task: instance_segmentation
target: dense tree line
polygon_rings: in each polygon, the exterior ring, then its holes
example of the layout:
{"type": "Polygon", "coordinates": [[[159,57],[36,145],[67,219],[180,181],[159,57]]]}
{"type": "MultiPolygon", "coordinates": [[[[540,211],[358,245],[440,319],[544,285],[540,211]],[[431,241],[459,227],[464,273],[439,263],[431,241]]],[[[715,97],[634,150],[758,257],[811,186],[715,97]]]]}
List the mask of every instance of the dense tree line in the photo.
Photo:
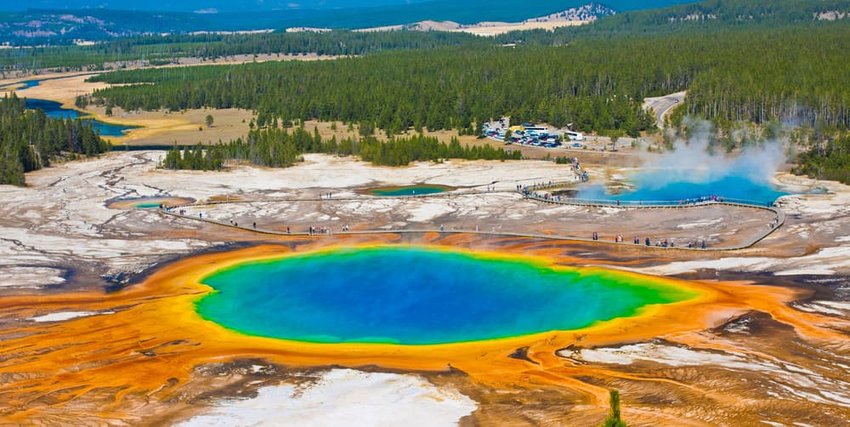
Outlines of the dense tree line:
{"type": "Polygon", "coordinates": [[[846,82],[850,72],[847,62],[850,46],[847,41],[850,36],[850,0],[777,0],[768,2],[757,0],[706,0],[701,2],[620,14],[602,19],[592,25],[560,28],[553,31],[526,31],[510,33],[496,38],[501,43],[519,43],[525,45],[566,45],[595,39],[603,43],[619,43],[623,38],[646,37],[656,41],[660,47],[652,52],[666,58],[674,50],[694,52],[693,65],[700,69],[688,84],[687,113],[712,119],[720,129],[729,129],[736,122],[768,123],[773,120],[784,120],[805,125],[845,128],[850,124],[847,108],[850,103],[846,82]]]}
{"type": "Polygon", "coordinates": [[[25,109],[24,100],[17,98],[14,94],[0,99],[0,184],[25,185],[24,173],[42,168],[50,165],[51,161],[61,155],[75,156],[79,154],[89,156],[107,151],[110,147],[92,128],[90,124],[80,120],[64,120],[47,118],[44,113],[38,110],[33,111],[25,109]]]}
{"type": "Polygon", "coordinates": [[[850,0],[706,0],[661,8],[633,11],[618,14],[600,19],[591,25],[563,27],[550,31],[543,30],[517,31],[497,36],[495,40],[499,43],[511,43],[553,45],[564,45],[577,39],[598,38],[613,38],[624,36],[654,35],[697,32],[713,37],[721,33],[739,29],[761,29],[823,23],[833,18],[840,20],[850,12],[850,0]]]}
{"type": "Polygon", "coordinates": [[[390,50],[409,50],[475,44],[491,44],[492,42],[473,35],[464,33],[404,31],[359,32],[338,30],[329,32],[280,32],[257,34],[215,34],[147,36],[116,39],[91,46],[58,46],[0,50],[0,66],[6,70],[55,68],[103,70],[103,64],[141,60],[154,65],[167,64],[178,58],[216,59],[229,56],[270,54],[289,55],[310,54],[344,56],[361,55],[390,50]]]}
{"type": "Polygon", "coordinates": [[[799,166],[795,169],[795,173],[808,175],[814,178],[839,181],[846,184],[850,184],[850,135],[845,134],[838,138],[830,140],[823,144],[819,144],[810,151],[801,155],[798,161],[799,166]]]}
{"type": "Polygon", "coordinates": [[[688,113],[712,119],[723,129],[732,122],[741,121],[763,124],[775,120],[784,120],[806,125],[845,129],[850,127],[850,87],[846,84],[850,79],[850,25],[827,25],[815,28],[800,27],[777,31],[746,31],[746,38],[721,39],[716,42],[720,47],[731,51],[736,42],[742,44],[740,55],[716,56],[717,63],[700,74],[688,88],[686,107],[688,113]]]}
{"type": "Polygon", "coordinates": [[[570,48],[450,48],[406,53],[392,52],[358,58],[306,63],[273,63],[128,71],[101,75],[92,80],[112,83],[155,83],[111,88],[94,93],[96,101],[110,103],[128,109],[160,109],[179,110],[206,106],[216,108],[238,107],[258,111],[258,126],[301,119],[335,120],[354,123],[367,122],[393,135],[411,128],[434,130],[456,128],[465,133],[473,133],[477,123],[507,114],[518,120],[544,121],[560,127],[572,122],[581,129],[602,131],[620,129],[633,135],[653,127],[652,118],[641,109],[641,100],[644,96],[678,89],[687,82],[687,76],[676,79],[688,70],[680,60],[642,66],[632,51],[643,46],[622,45],[612,49],[608,58],[599,57],[594,46],[570,48]]]}
{"type": "Polygon", "coordinates": [[[486,145],[465,147],[454,137],[449,144],[439,142],[437,138],[418,135],[407,137],[392,138],[383,142],[371,136],[362,139],[348,138],[339,141],[334,137],[324,140],[315,129],[312,134],[300,127],[292,130],[277,128],[256,129],[251,131],[245,139],[241,138],[222,144],[180,149],[176,146],[167,153],[162,166],[169,169],[220,170],[226,160],[244,161],[256,165],[271,167],[288,167],[300,162],[304,153],[322,153],[343,156],[358,156],[364,161],[383,166],[404,166],[417,161],[440,161],[444,159],[489,160],[518,160],[522,157],[520,151],[508,151],[486,145]]]}
{"type": "Polygon", "coordinates": [[[585,131],[623,130],[632,135],[652,127],[651,119],[641,111],[642,98],[688,89],[687,111],[719,122],[745,120],[760,123],[775,119],[789,119],[835,127],[850,126],[850,87],[842,83],[850,80],[850,26],[832,25],[738,30],[711,37],[698,33],[578,40],[565,47],[530,46],[517,48],[451,48],[411,52],[394,52],[322,63],[281,63],[119,72],[103,75],[95,79],[111,83],[155,83],[151,85],[116,87],[95,94],[128,109],[246,108],[258,111],[260,124],[310,118],[351,122],[367,121],[394,134],[411,127],[435,129],[455,128],[472,132],[473,123],[508,114],[522,120],[543,121],[559,126],[570,123],[585,131]]]}
{"type": "MultiPolygon", "coordinates": [[[[632,11],[601,19],[591,25],[560,28],[554,31],[521,31],[499,36],[494,39],[478,37],[463,33],[404,31],[382,32],[357,32],[338,30],[323,33],[311,32],[289,33],[281,31],[267,34],[190,34],[152,35],[120,38],[104,41],[92,46],[50,46],[47,40],[33,44],[31,49],[0,49],[0,68],[10,70],[54,68],[77,69],[103,69],[104,64],[140,60],[155,65],[164,64],[181,57],[215,58],[245,54],[294,54],[315,53],[325,55],[360,55],[392,49],[417,49],[474,44],[486,45],[513,43],[555,45],[564,45],[578,39],[615,36],[702,31],[720,32],[732,29],[803,24],[829,19],[832,12],[847,14],[850,10],[850,0],[706,0],[701,2],[655,9],[632,11]]],[[[170,16],[169,30],[162,31],[152,30],[165,16],[103,10],[96,13],[120,14],[107,20],[127,21],[147,32],[173,32],[173,25],[179,26],[187,19],[208,18],[212,16],[188,15],[182,18],[170,16]]],[[[631,9],[652,8],[651,3],[662,5],[672,3],[664,0],[653,2],[624,0],[616,3],[606,2],[610,6],[631,9]]],[[[548,7],[538,2],[533,6],[541,10],[580,5],[578,1],[565,4],[550,0],[548,7]]],[[[469,8],[471,23],[482,19],[482,9],[469,8]]],[[[504,0],[500,6],[508,9],[510,0],[504,0]]],[[[529,13],[529,5],[524,5],[522,13],[529,13]]],[[[493,11],[491,0],[485,10],[493,11]]],[[[410,22],[399,17],[397,23],[410,22]]],[[[233,14],[228,14],[228,20],[234,20],[233,14]]]]}
{"type": "Polygon", "coordinates": [[[218,171],[222,169],[224,164],[224,151],[210,146],[214,149],[207,149],[203,145],[199,144],[193,148],[183,147],[182,149],[175,145],[172,149],[168,151],[162,165],[165,169],[180,170],[193,170],[218,171]]]}

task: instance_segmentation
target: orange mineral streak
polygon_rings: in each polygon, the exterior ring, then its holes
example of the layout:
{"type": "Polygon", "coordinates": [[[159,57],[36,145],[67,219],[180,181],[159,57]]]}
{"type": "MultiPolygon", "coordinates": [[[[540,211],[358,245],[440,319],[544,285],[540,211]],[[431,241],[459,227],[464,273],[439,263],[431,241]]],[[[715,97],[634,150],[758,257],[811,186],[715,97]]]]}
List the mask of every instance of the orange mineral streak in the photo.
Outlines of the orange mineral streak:
{"type": "MultiPolygon", "coordinates": [[[[652,279],[695,290],[699,296],[683,302],[645,308],[638,316],[603,322],[585,329],[478,342],[420,346],[376,344],[317,344],[248,336],[227,329],[196,314],[194,302],[211,290],[199,280],[215,271],[241,262],[280,257],[292,252],[288,246],[266,245],[245,249],[189,257],[158,270],[142,283],[111,294],[96,291],[44,296],[17,296],[0,298],[0,319],[21,319],[57,311],[112,311],[116,313],[43,324],[26,323],[0,342],[0,420],[6,416],[12,422],[34,416],[46,405],[62,405],[95,390],[115,389],[113,403],[102,408],[103,416],[121,414],[122,399],[131,394],[151,399],[167,399],[179,390],[198,365],[244,358],[260,358],[294,368],[335,365],[348,367],[377,366],[385,369],[405,371],[444,371],[452,367],[467,373],[473,381],[496,387],[564,386],[584,396],[589,404],[606,405],[608,390],[576,379],[590,374],[627,375],[558,358],[555,351],[570,346],[590,347],[647,340],[658,337],[674,337],[685,342],[689,336],[750,310],[764,311],[779,321],[793,326],[800,334],[817,339],[832,340],[842,336],[828,328],[828,318],[791,309],[785,304],[801,296],[798,291],[768,286],[752,286],[742,283],[688,282],[663,278],[652,279]],[[520,347],[528,347],[527,357],[537,363],[508,357],[520,347]]],[[[587,265],[590,261],[562,255],[567,243],[537,246],[539,242],[512,239],[486,245],[476,236],[427,234],[420,239],[421,245],[438,243],[445,248],[494,249],[499,256],[535,256],[560,265],[587,265]]],[[[347,244],[386,244],[399,241],[396,235],[359,237],[347,244]]],[[[299,243],[299,252],[331,247],[319,241],[295,238],[288,241],[299,243]]]]}
{"type": "Polygon", "coordinates": [[[135,209],[139,203],[152,203],[161,204],[165,206],[179,206],[189,204],[193,202],[193,200],[188,198],[174,197],[152,197],[148,198],[143,198],[119,200],[108,203],[108,207],[112,209],[135,209]]]}

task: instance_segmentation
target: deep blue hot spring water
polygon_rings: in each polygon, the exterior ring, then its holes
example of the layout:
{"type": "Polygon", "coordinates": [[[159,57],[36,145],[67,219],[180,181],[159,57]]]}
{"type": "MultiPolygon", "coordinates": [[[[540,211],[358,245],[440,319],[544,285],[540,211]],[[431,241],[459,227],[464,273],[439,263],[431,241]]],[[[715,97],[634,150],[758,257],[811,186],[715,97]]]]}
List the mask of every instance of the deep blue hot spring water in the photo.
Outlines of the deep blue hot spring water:
{"type": "Polygon", "coordinates": [[[441,344],[512,337],[556,330],[573,330],[589,326],[597,322],[635,315],[643,307],[680,301],[694,297],[694,292],[661,279],[607,270],[554,267],[536,259],[508,258],[490,253],[453,251],[423,247],[379,247],[337,249],[289,256],[268,261],[249,261],[217,272],[201,280],[215,290],[195,303],[201,317],[246,334],[300,341],[327,343],[358,342],[408,344],[441,344]]]}
{"type": "Polygon", "coordinates": [[[631,182],[634,187],[615,194],[602,184],[589,184],[578,187],[576,198],[591,200],[633,202],[653,202],[676,203],[688,199],[692,200],[704,197],[718,196],[730,201],[736,201],[767,205],[771,204],[779,197],[788,194],[777,188],[766,179],[755,178],[743,173],[738,173],[717,177],[709,177],[703,180],[696,177],[680,177],[676,179],[670,179],[665,171],[650,171],[636,174],[632,177],[631,182]]]}

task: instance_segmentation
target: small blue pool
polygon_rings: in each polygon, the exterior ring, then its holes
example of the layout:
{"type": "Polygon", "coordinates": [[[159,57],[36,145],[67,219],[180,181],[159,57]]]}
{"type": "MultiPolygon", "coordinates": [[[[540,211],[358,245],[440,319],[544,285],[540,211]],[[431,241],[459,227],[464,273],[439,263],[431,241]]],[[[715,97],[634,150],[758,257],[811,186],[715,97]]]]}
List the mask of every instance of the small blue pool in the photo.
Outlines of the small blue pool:
{"type": "Polygon", "coordinates": [[[128,131],[137,127],[132,126],[120,125],[105,122],[85,117],[80,111],[64,108],[61,103],[53,101],[40,99],[31,99],[27,98],[25,102],[26,108],[31,109],[37,109],[43,111],[49,118],[64,119],[76,119],[80,118],[84,121],[90,122],[95,130],[102,136],[113,137],[118,137],[122,136],[128,131]]]}

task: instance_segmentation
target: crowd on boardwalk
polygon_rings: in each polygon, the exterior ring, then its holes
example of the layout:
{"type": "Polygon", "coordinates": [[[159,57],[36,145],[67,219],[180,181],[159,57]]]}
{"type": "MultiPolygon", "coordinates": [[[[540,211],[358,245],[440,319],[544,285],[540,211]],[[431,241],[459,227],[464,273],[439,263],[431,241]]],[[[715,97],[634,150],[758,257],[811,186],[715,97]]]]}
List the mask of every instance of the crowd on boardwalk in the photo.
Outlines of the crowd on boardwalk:
{"type": "MultiPolygon", "coordinates": [[[[584,200],[569,196],[564,196],[543,191],[544,190],[586,181],[588,177],[587,172],[583,171],[577,158],[566,159],[574,174],[575,180],[559,182],[552,180],[527,185],[517,184],[514,190],[525,198],[551,203],[586,206],[621,206],[621,200],[584,200]]],[[[663,238],[635,235],[631,240],[631,245],[645,247],[707,249],[710,243],[704,238],[663,238]]],[[[626,206],[649,207],[661,207],[692,206],[727,202],[722,196],[710,195],[694,198],[686,198],[675,202],[625,202],[626,206]]],[[[302,232],[297,234],[313,236],[330,235],[334,234],[332,227],[310,225],[302,232]]],[[[562,238],[573,238],[611,242],[618,244],[626,244],[622,234],[617,234],[600,240],[599,232],[593,232],[589,239],[575,236],[562,238]]],[[[189,214],[185,206],[172,207],[161,204],[160,209],[164,212],[189,218],[194,218],[194,214],[189,214]]],[[[755,240],[756,242],[781,225],[784,217],[778,209],[772,209],[777,215],[767,224],[768,230],[764,235],[755,240]]],[[[262,230],[257,228],[257,223],[253,222],[251,227],[240,227],[266,233],[284,234],[283,230],[262,230]]],[[[198,212],[196,219],[226,225],[222,222],[210,218],[203,212],[198,212]]],[[[335,200],[333,193],[319,193],[319,200],[335,200]]],[[[766,206],[743,202],[738,204],[764,208],[772,208],[773,202],[766,206]]],[[[496,191],[495,184],[486,185],[486,190],[476,193],[486,193],[496,191]]],[[[348,223],[341,226],[341,233],[352,232],[348,223]]],[[[228,223],[233,227],[239,227],[239,223],[231,219],[228,223]]],[[[451,232],[469,232],[473,230],[462,230],[452,227],[451,232]]],[[[285,234],[292,234],[291,226],[285,226],[285,234]]],[[[439,225],[439,232],[447,231],[444,225],[439,225]]],[[[373,230],[370,232],[381,231],[393,231],[394,228],[383,230],[373,230]]],[[[370,229],[363,229],[357,232],[369,233],[370,229]]],[[[479,232],[479,226],[475,224],[474,231],[479,232]]],[[[491,232],[496,233],[496,226],[491,232]]]]}
{"type": "MultiPolygon", "coordinates": [[[[642,237],[635,235],[632,240],[632,245],[665,248],[676,248],[675,239],[642,237]]],[[[706,239],[688,239],[688,240],[684,247],[688,248],[692,248],[706,249],[708,246],[706,239]]],[[[613,239],[613,243],[624,243],[624,238],[622,234],[616,234],[613,239]]],[[[594,241],[599,241],[600,239],[598,232],[593,232],[590,239],[594,241]]]]}
{"type": "MultiPolygon", "coordinates": [[[[674,239],[666,239],[634,236],[632,240],[633,245],[663,248],[673,248],[677,247],[674,239]]],[[[306,227],[306,235],[310,236],[333,235],[334,233],[333,228],[326,226],[315,226],[311,225],[306,227]]],[[[167,213],[174,214],[190,218],[186,209],[171,207],[160,205],[160,209],[167,213]]],[[[705,239],[691,239],[683,247],[692,248],[706,249],[708,244],[705,239]]],[[[613,243],[624,243],[624,238],[622,234],[617,234],[612,238],[613,243]]],[[[197,219],[222,223],[219,221],[215,221],[205,216],[203,212],[198,212],[197,219]]],[[[600,236],[598,232],[593,232],[590,240],[595,241],[600,241],[600,236]]],[[[341,228],[341,232],[346,233],[351,231],[350,225],[344,224],[341,228]]],[[[239,227],[239,223],[233,220],[229,220],[228,224],[233,227],[239,227]]],[[[285,226],[285,234],[292,234],[292,230],[290,226],[285,226]]],[[[441,233],[446,231],[446,227],[441,224],[438,229],[441,233]]],[[[258,230],[256,221],[251,224],[251,229],[258,230]]],[[[522,186],[517,186],[517,191],[523,191],[528,187],[522,186]]],[[[472,231],[470,230],[457,230],[452,227],[451,231],[472,231]]],[[[479,232],[479,226],[475,225],[474,231],[479,232]]],[[[775,227],[777,222],[771,222],[771,227],[775,227]]],[[[552,183],[544,183],[538,185],[549,185],[552,183]]]]}

